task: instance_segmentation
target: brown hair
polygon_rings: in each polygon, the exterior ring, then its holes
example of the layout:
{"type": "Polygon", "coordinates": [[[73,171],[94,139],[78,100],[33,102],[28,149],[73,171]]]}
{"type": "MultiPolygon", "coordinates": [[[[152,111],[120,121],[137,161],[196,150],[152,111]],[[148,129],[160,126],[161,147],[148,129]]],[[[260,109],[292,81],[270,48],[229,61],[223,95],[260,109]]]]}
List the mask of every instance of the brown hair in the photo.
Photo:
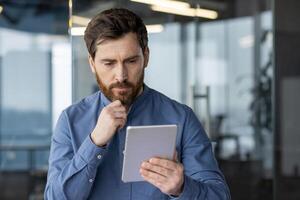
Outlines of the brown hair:
{"type": "Polygon", "coordinates": [[[85,31],[84,35],[84,39],[90,56],[94,59],[96,52],[97,45],[101,42],[106,39],[117,39],[130,32],[136,33],[139,43],[143,51],[143,53],[148,46],[148,39],[146,27],[141,18],[134,13],[126,9],[120,8],[116,8],[112,9],[106,10],[96,15],[89,23],[85,31]]]}

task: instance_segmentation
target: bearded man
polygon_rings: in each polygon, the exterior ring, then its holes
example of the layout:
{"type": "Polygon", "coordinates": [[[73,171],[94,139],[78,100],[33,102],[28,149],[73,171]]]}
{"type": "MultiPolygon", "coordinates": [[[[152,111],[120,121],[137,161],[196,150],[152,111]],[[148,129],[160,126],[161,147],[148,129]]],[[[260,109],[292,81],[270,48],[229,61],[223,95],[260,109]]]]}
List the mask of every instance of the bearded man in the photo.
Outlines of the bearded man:
{"type": "Polygon", "coordinates": [[[185,105],[179,103],[152,89],[144,84],[144,71],[148,64],[149,54],[147,30],[141,18],[127,9],[110,9],[100,13],[91,20],[87,27],[84,37],[89,54],[89,65],[96,78],[100,90],[64,110],[60,116],[52,138],[49,162],[49,169],[47,183],[45,191],[45,199],[56,199],[79,200],[87,199],[116,200],[176,199],[187,200],[226,200],[230,199],[229,191],[222,174],[219,169],[212,151],[212,146],[200,123],[191,109],[185,105]],[[178,124],[178,130],[176,142],[177,159],[171,160],[155,157],[141,164],[140,173],[145,181],[126,183],[121,181],[123,154],[127,126],[154,125],[178,124]]]}

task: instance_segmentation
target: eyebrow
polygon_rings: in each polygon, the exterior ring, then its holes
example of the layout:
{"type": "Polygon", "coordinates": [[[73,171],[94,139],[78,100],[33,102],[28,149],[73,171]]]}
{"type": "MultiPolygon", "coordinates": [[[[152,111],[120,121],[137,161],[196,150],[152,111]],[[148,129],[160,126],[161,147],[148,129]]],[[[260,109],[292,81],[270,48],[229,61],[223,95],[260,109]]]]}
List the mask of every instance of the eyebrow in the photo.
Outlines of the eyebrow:
{"type": "MultiPolygon", "coordinates": [[[[124,60],[125,62],[130,60],[135,59],[140,57],[140,55],[134,55],[132,56],[131,56],[127,58],[124,60]]],[[[102,62],[114,62],[117,60],[113,59],[105,58],[100,60],[102,62]]]]}
{"type": "Polygon", "coordinates": [[[99,61],[104,62],[114,62],[116,60],[112,59],[102,59],[99,61]]]}
{"type": "Polygon", "coordinates": [[[124,61],[127,61],[138,58],[141,56],[139,55],[133,55],[135,56],[131,56],[125,59],[124,61]]]}

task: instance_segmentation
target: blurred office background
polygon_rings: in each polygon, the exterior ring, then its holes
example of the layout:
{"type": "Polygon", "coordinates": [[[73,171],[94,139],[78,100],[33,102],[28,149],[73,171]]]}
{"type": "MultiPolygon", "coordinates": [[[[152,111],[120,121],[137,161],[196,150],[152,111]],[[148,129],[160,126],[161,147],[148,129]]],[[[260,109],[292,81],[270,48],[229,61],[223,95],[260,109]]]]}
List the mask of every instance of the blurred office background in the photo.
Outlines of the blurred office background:
{"type": "Polygon", "coordinates": [[[203,124],[210,138],[215,144],[215,154],[230,188],[233,200],[300,200],[300,120],[300,59],[298,55],[300,51],[300,2],[296,0],[112,0],[0,0],[0,200],[43,199],[52,130],[61,111],[67,106],[96,91],[97,85],[87,63],[87,52],[83,39],[83,33],[86,25],[95,14],[108,8],[125,7],[137,13],[146,23],[149,34],[150,62],[145,74],[146,84],[176,100],[192,107],[203,124]]]}

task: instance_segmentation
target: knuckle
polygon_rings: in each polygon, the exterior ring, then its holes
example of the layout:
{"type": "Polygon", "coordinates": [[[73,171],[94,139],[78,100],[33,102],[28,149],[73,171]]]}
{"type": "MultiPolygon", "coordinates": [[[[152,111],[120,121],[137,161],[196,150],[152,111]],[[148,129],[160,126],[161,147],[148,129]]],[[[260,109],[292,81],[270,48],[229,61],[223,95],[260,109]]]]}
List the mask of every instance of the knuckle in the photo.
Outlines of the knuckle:
{"type": "Polygon", "coordinates": [[[114,104],[118,105],[121,105],[121,101],[119,100],[114,101],[117,102],[114,104]]]}

